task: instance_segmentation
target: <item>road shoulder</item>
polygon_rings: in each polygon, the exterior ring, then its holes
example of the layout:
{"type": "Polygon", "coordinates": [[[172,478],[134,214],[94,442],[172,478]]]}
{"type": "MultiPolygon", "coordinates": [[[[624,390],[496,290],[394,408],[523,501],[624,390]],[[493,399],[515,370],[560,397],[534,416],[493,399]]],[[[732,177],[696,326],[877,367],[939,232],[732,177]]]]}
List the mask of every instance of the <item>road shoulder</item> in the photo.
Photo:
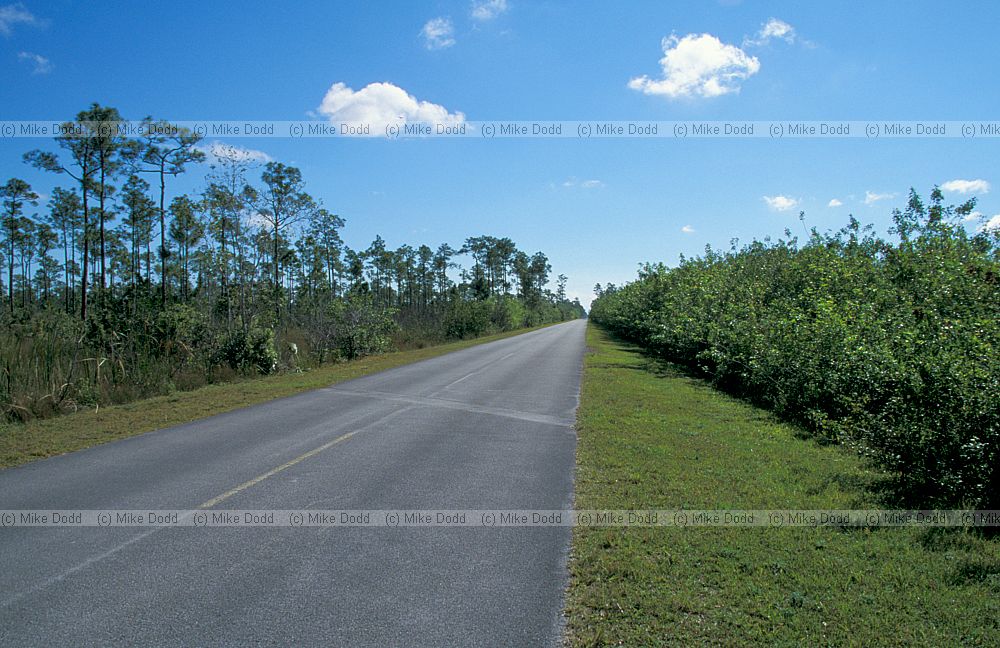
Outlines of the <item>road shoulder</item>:
{"type": "MultiPolygon", "coordinates": [[[[630,645],[995,645],[1000,632],[1000,543],[963,531],[885,528],[872,531],[825,528],[575,528],[567,600],[567,644],[573,646],[630,645]]],[[[725,396],[611,338],[590,325],[578,419],[576,509],[767,509],[827,509],[864,508],[874,505],[864,486],[874,478],[855,456],[842,448],[818,445],[761,410],[725,396]]]]}

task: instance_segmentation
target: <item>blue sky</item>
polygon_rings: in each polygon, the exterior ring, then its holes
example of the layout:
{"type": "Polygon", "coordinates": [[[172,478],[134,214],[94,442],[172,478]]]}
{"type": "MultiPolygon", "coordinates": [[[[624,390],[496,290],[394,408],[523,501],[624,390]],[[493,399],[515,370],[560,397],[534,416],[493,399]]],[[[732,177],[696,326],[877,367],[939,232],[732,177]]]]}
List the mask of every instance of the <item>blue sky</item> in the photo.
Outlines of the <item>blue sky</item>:
{"type": "MultiPolygon", "coordinates": [[[[395,111],[393,92],[358,94],[374,83],[472,120],[606,119],[611,120],[918,120],[1000,120],[996,61],[1000,60],[1000,9],[993,3],[925,3],[589,2],[445,0],[422,3],[243,2],[238,8],[215,2],[145,3],[53,0],[10,4],[0,0],[0,120],[64,120],[94,101],[117,107],[126,118],[152,116],[170,120],[325,119],[331,110],[361,109],[363,98],[395,111]],[[323,104],[330,88],[344,83],[340,104],[323,104]]],[[[804,209],[808,226],[839,228],[851,213],[885,231],[891,209],[902,204],[911,185],[925,195],[933,185],[948,183],[954,203],[975,195],[985,219],[1000,213],[997,139],[989,140],[557,140],[241,139],[232,143],[301,167],[311,192],[348,220],[343,236],[351,247],[365,247],[379,233],[390,245],[450,242],[481,234],[512,237],[523,250],[545,250],[556,272],[570,275],[569,292],[588,304],[594,283],[630,281],[638,263],[700,253],[706,246],[802,230],[796,215],[804,209]]],[[[57,181],[22,165],[21,152],[50,140],[0,140],[0,175],[24,177],[46,194],[57,181]]],[[[193,172],[171,188],[192,191],[201,185],[201,172],[193,172]]]]}

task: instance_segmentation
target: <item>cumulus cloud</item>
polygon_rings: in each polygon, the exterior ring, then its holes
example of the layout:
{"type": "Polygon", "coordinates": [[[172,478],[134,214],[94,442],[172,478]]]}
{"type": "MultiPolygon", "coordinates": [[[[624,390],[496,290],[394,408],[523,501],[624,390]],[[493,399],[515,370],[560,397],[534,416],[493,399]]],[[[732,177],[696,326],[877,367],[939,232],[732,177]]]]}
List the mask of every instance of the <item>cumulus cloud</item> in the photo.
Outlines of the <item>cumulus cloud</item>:
{"type": "Polygon", "coordinates": [[[963,194],[972,193],[988,193],[990,189],[990,185],[988,181],[981,179],[970,180],[958,179],[945,182],[941,185],[941,189],[946,192],[963,194]]]}
{"type": "Polygon", "coordinates": [[[52,71],[53,66],[49,59],[38,54],[24,51],[18,53],[18,60],[29,62],[33,67],[32,74],[46,74],[52,71]]]}
{"type": "Polygon", "coordinates": [[[763,199],[769,208],[775,211],[786,211],[795,207],[800,203],[797,199],[782,195],[778,195],[774,196],[763,196],[763,199]]]}
{"type": "Polygon", "coordinates": [[[768,44],[771,40],[778,39],[783,40],[788,43],[793,43],[796,38],[796,33],[794,27],[788,23],[779,19],[772,17],[764,24],[754,37],[749,37],[744,39],[743,46],[762,46],[768,44]]]}
{"type": "Polygon", "coordinates": [[[879,193],[870,191],[866,191],[864,202],[866,205],[870,205],[882,200],[893,199],[896,195],[895,193],[879,193]]]}
{"type": "Polygon", "coordinates": [[[472,3],[471,16],[474,20],[482,22],[489,21],[506,12],[509,8],[506,0],[476,0],[472,3]]]}
{"type": "Polygon", "coordinates": [[[216,140],[196,147],[196,148],[205,154],[208,162],[216,162],[222,159],[228,159],[239,162],[259,163],[273,161],[269,155],[262,151],[235,146],[216,140]]]}
{"type": "Polygon", "coordinates": [[[734,45],[722,43],[715,35],[704,34],[689,34],[680,38],[674,35],[663,39],[662,44],[664,55],[660,62],[663,77],[654,80],[645,75],[631,79],[628,83],[629,88],[651,95],[661,95],[669,98],[698,97],[712,97],[739,92],[741,83],[760,70],[760,61],[734,45]]]}
{"type": "Polygon", "coordinates": [[[842,201],[836,198],[834,198],[829,201],[828,206],[828,207],[832,208],[839,207],[843,205],[842,201]]]}
{"type": "Polygon", "coordinates": [[[9,4],[11,5],[0,6],[0,35],[9,36],[13,31],[13,27],[18,24],[31,25],[37,26],[42,22],[36,17],[21,3],[9,4]]]}
{"type": "Polygon", "coordinates": [[[979,228],[979,231],[985,232],[990,231],[988,232],[1000,231],[1000,214],[995,214],[997,215],[992,216],[988,221],[979,228]]]}
{"type": "Polygon", "coordinates": [[[326,93],[318,109],[319,114],[326,116],[331,122],[358,122],[371,124],[372,134],[377,135],[384,133],[385,126],[391,124],[401,125],[405,123],[426,122],[445,124],[457,124],[465,121],[465,115],[460,112],[450,112],[441,105],[418,100],[401,88],[391,83],[383,82],[372,83],[356,91],[341,82],[332,85],[326,93]]]}
{"type": "Polygon", "coordinates": [[[435,50],[447,48],[453,46],[456,42],[454,38],[454,27],[450,18],[437,17],[430,20],[425,23],[420,33],[425,40],[425,47],[429,50],[435,50]]]}
{"type": "Polygon", "coordinates": [[[695,229],[690,225],[685,225],[681,228],[681,232],[685,233],[686,234],[691,234],[695,233],[695,229]]]}
{"type": "Polygon", "coordinates": [[[983,221],[981,225],[977,228],[977,232],[1000,231],[1000,214],[996,214],[987,220],[984,214],[979,211],[974,211],[963,217],[963,222],[983,221]]]}

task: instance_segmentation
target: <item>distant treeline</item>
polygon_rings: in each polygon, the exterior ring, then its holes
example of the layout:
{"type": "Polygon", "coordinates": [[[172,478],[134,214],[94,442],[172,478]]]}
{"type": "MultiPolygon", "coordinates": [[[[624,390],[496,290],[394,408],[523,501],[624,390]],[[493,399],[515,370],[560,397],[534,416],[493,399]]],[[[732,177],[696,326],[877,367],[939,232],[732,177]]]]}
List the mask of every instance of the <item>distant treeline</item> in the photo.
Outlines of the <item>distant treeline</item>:
{"type": "Polygon", "coordinates": [[[112,125],[122,119],[117,110],[95,104],[64,125],[55,139],[60,151],[35,150],[25,153],[23,161],[64,181],[50,191],[44,205],[31,185],[15,176],[0,186],[2,200],[0,354],[0,415],[10,419],[24,419],[197,386],[240,374],[300,368],[406,346],[479,335],[584,316],[580,302],[566,299],[564,274],[548,289],[551,267],[545,254],[521,252],[509,238],[469,237],[463,244],[388,248],[380,236],[365,250],[351,250],[339,237],[345,221],[308,194],[300,170],[272,160],[262,166],[244,150],[216,145],[207,157],[196,134],[148,117],[140,138],[124,137],[112,125]],[[167,198],[172,179],[203,162],[210,162],[202,190],[167,198]],[[470,268],[458,265],[461,256],[471,259],[470,268]]]}
{"type": "Polygon", "coordinates": [[[723,253],[708,249],[703,257],[682,260],[677,268],[647,264],[636,281],[623,287],[598,286],[590,317],[602,326],[712,380],[717,386],[745,397],[795,421],[823,439],[851,444],[892,476],[890,492],[901,501],[916,505],[1000,508],[1000,229],[969,234],[961,222],[975,217],[973,200],[957,207],[944,206],[941,192],[935,188],[927,205],[912,191],[905,210],[895,210],[891,241],[879,237],[853,219],[845,229],[825,236],[814,231],[801,247],[795,239],[757,242],[723,253]]]}

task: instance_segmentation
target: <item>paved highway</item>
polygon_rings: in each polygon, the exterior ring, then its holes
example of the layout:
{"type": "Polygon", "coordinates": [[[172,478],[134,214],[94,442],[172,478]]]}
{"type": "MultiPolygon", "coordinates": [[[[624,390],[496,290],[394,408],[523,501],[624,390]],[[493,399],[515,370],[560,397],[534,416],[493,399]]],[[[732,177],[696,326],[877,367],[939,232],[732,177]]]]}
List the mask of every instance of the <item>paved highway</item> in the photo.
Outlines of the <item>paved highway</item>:
{"type": "MultiPolygon", "coordinates": [[[[103,645],[541,646],[560,643],[570,528],[291,528],[32,528],[0,528],[0,646],[103,645]]],[[[0,472],[0,509],[468,509],[559,509],[571,507],[575,443],[574,423],[584,349],[584,322],[580,320],[490,343],[321,389],[0,472]]]]}

